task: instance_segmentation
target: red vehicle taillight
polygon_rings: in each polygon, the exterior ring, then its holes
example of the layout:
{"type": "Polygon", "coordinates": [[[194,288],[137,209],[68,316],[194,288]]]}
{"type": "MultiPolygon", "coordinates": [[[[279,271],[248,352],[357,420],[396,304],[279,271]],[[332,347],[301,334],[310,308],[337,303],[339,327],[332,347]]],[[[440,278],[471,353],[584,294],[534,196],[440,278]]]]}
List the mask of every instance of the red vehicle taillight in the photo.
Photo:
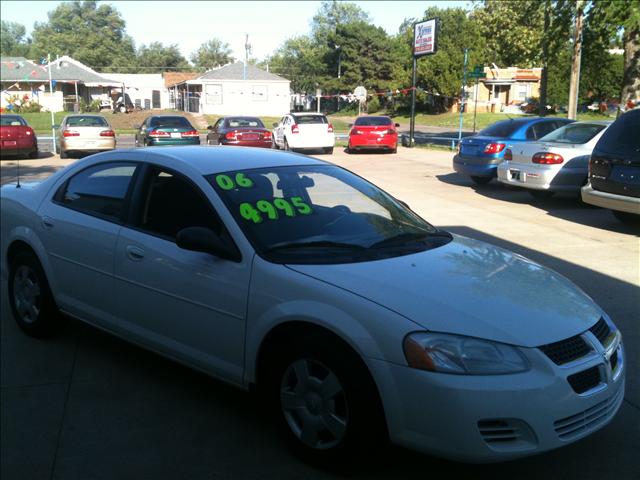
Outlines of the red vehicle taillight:
{"type": "Polygon", "coordinates": [[[264,133],[263,131],[263,138],[266,139],[271,139],[272,135],[273,134],[269,131],[265,131],[264,133]]]}
{"type": "Polygon", "coordinates": [[[298,133],[299,133],[299,126],[297,124],[293,124],[291,127],[291,131],[293,134],[298,133]]]}
{"type": "Polygon", "coordinates": [[[552,153],[542,152],[534,154],[532,158],[532,162],[538,164],[561,164],[564,160],[562,156],[558,154],[552,153]]]}
{"type": "Polygon", "coordinates": [[[490,143],[485,146],[484,153],[487,154],[493,154],[502,152],[504,149],[506,145],[502,143],[490,143]]]}
{"type": "Polygon", "coordinates": [[[112,130],[105,130],[100,132],[100,136],[103,137],[115,137],[115,132],[112,130]]]}
{"type": "Polygon", "coordinates": [[[192,131],[182,132],[181,135],[183,137],[197,137],[199,136],[199,132],[196,130],[190,130],[192,131]]]}
{"type": "Polygon", "coordinates": [[[509,161],[513,159],[512,151],[510,149],[506,149],[504,155],[504,160],[509,160],[509,161]]]}
{"type": "Polygon", "coordinates": [[[333,133],[334,129],[332,124],[328,124],[328,125],[327,129],[329,133],[333,133]]]}
{"type": "Polygon", "coordinates": [[[396,131],[393,129],[387,129],[389,130],[385,130],[381,133],[384,135],[391,135],[396,134],[396,131]]]}
{"type": "Polygon", "coordinates": [[[230,131],[225,134],[225,138],[229,140],[236,140],[237,138],[236,136],[237,132],[235,131],[230,131]]]}
{"type": "Polygon", "coordinates": [[[27,136],[31,136],[33,135],[33,131],[31,127],[27,127],[26,131],[25,129],[25,133],[27,136]]]}
{"type": "Polygon", "coordinates": [[[356,129],[353,129],[350,131],[350,135],[358,135],[362,134],[362,131],[356,129]]]}
{"type": "Polygon", "coordinates": [[[161,131],[157,130],[153,129],[155,130],[151,130],[148,135],[150,137],[169,137],[171,136],[169,132],[161,131]]]}
{"type": "Polygon", "coordinates": [[[67,137],[80,136],[80,133],[76,131],[70,130],[64,130],[62,134],[64,136],[62,137],[67,137]]]}

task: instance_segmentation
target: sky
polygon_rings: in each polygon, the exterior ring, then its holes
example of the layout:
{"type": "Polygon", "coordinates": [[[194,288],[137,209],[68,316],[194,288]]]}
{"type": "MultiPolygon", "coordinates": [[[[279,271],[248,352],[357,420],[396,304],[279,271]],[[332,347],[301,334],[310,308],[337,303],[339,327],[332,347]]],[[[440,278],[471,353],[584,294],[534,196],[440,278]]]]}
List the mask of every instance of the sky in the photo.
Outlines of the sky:
{"type": "MultiPolygon", "coordinates": [[[[320,7],[321,1],[100,1],[98,5],[106,3],[114,6],[126,22],[126,31],[135,41],[137,46],[157,41],[166,46],[176,43],[186,59],[203,43],[215,37],[229,44],[235,58],[244,59],[245,34],[249,34],[249,42],[252,46],[252,57],[261,60],[274,51],[288,38],[309,33],[312,18],[320,7]]],[[[372,23],[385,29],[388,34],[395,34],[405,18],[421,18],[427,6],[469,8],[469,1],[354,1],[372,17],[372,23]]],[[[16,22],[25,26],[29,36],[35,23],[48,21],[47,13],[55,9],[62,1],[51,1],[0,0],[0,16],[2,20],[16,22]]]]}

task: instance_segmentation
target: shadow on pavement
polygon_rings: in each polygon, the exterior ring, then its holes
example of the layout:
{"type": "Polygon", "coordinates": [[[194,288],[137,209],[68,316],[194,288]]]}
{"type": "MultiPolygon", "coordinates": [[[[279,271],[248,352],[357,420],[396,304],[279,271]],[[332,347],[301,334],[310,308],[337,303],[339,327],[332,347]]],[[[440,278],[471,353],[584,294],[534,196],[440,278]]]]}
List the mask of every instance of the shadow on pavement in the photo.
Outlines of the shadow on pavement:
{"type": "Polygon", "coordinates": [[[4,162],[0,171],[0,185],[2,185],[16,181],[18,173],[19,172],[21,182],[35,181],[49,176],[61,168],[60,166],[52,165],[42,165],[34,166],[30,165],[28,160],[20,160],[19,165],[17,161],[10,163],[4,162]]]}
{"type": "Polygon", "coordinates": [[[476,193],[495,200],[523,204],[527,204],[545,211],[551,216],[592,227],[625,234],[640,235],[640,227],[624,224],[615,218],[609,210],[585,204],[577,193],[556,193],[553,197],[545,199],[538,199],[533,197],[528,190],[501,184],[495,179],[486,185],[478,185],[472,182],[469,177],[456,173],[450,173],[445,175],[435,175],[439,180],[447,184],[472,188],[476,193]]]}

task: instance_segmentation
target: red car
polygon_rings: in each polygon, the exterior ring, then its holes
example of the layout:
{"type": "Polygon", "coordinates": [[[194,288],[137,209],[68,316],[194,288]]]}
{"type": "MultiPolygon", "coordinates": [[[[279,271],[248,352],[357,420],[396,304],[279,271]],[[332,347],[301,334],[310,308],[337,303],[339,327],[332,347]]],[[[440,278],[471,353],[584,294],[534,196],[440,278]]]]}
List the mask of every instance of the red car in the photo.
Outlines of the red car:
{"type": "Polygon", "coordinates": [[[396,129],[400,124],[394,123],[388,116],[362,116],[357,118],[350,131],[348,145],[348,152],[352,153],[358,150],[371,149],[385,149],[393,153],[397,153],[398,134],[396,129]]]}
{"type": "Polygon", "coordinates": [[[0,115],[0,126],[1,156],[28,155],[29,158],[38,158],[38,149],[36,136],[33,130],[21,116],[13,114],[4,115],[0,115]]]}
{"type": "Polygon", "coordinates": [[[208,126],[207,145],[225,145],[272,148],[272,135],[271,131],[267,129],[259,118],[255,117],[222,117],[213,126],[208,126]]]}

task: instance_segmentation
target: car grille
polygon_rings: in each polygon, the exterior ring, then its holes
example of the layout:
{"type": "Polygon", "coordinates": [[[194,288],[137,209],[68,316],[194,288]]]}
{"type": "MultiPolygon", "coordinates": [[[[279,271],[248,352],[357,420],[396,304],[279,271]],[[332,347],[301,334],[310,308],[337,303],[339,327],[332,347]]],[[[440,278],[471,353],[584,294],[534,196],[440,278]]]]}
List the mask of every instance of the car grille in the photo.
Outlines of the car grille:
{"type": "Polygon", "coordinates": [[[613,372],[615,372],[618,362],[618,351],[617,351],[615,352],[614,352],[610,359],[610,364],[612,373],[613,372]]]}
{"type": "Polygon", "coordinates": [[[598,365],[578,373],[568,376],[567,380],[575,392],[579,394],[583,393],[599,385],[601,379],[600,370],[598,365]]]}
{"type": "Polygon", "coordinates": [[[588,409],[574,415],[560,419],[554,422],[554,428],[559,437],[564,440],[576,438],[596,429],[611,418],[617,407],[621,401],[624,390],[623,388],[619,388],[617,393],[608,399],[599,403],[588,409]]]}
{"type": "Polygon", "coordinates": [[[599,340],[602,345],[606,347],[608,344],[607,340],[611,332],[611,330],[604,319],[605,318],[601,318],[596,324],[588,330],[599,340]]]}
{"type": "Polygon", "coordinates": [[[539,347],[541,351],[547,355],[552,361],[558,365],[565,364],[582,357],[592,350],[581,336],[575,336],[561,341],[545,345],[539,347]]]}

